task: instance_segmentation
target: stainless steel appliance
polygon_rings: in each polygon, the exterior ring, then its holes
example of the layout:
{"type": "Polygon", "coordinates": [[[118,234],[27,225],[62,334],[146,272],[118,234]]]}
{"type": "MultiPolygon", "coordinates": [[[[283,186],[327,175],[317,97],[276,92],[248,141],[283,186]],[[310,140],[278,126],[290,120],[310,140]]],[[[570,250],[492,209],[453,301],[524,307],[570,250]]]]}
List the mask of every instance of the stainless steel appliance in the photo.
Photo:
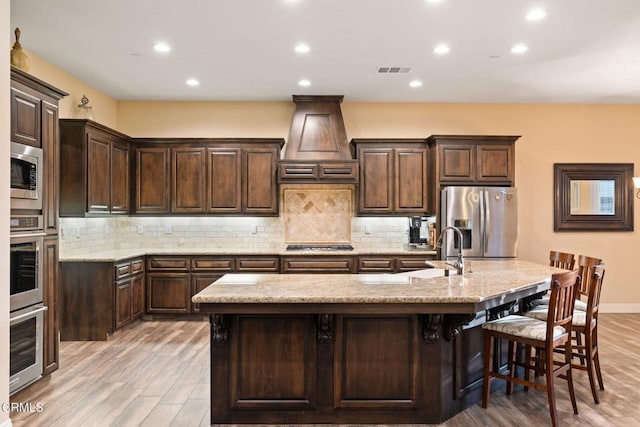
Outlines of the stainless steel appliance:
{"type": "Polygon", "coordinates": [[[9,383],[11,395],[28,385],[42,377],[43,367],[43,312],[48,309],[41,304],[37,304],[14,312],[10,313],[10,378],[9,383]]]}
{"type": "Polygon", "coordinates": [[[42,272],[43,258],[43,239],[44,233],[40,232],[36,233],[19,235],[12,235],[10,239],[10,312],[36,304],[41,303],[43,299],[42,289],[43,285],[43,276],[42,272]]]}
{"type": "MultiPolygon", "coordinates": [[[[509,258],[517,256],[517,240],[518,234],[517,211],[517,189],[512,187],[454,187],[445,187],[441,193],[441,230],[449,226],[457,227],[462,232],[462,253],[464,257],[479,258],[509,258]]],[[[441,258],[445,259],[458,256],[461,244],[457,233],[449,233],[441,252],[441,258]]]]}
{"type": "Polygon", "coordinates": [[[11,198],[11,209],[18,209],[41,210],[42,206],[43,163],[43,152],[40,148],[18,143],[11,142],[10,190],[11,198]]]}

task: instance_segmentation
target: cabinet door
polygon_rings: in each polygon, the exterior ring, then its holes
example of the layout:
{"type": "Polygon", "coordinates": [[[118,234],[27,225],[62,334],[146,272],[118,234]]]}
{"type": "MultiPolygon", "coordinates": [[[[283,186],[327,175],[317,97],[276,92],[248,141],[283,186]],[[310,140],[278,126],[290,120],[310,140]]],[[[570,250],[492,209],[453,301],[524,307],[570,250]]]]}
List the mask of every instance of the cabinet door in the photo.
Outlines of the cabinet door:
{"type": "Polygon", "coordinates": [[[148,273],[146,281],[147,285],[146,290],[147,312],[152,314],[156,313],[161,314],[190,313],[190,304],[191,286],[189,273],[148,273]]]}
{"type": "Polygon", "coordinates": [[[394,202],[393,211],[397,213],[427,213],[427,147],[422,148],[398,148],[394,150],[394,202]]]}
{"type": "Polygon", "coordinates": [[[205,148],[190,148],[173,148],[171,151],[171,209],[172,213],[205,213],[205,198],[206,194],[205,187],[205,148]]]}
{"type": "MultiPolygon", "coordinates": [[[[41,147],[41,101],[38,97],[28,94],[29,89],[25,87],[25,91],[12,87],[11,92],[11,141],[31,145],[37,147],[41,147]]],[[[20,86],[20,84],[12,82],[12,86],[20,86]]]]}
{"type": "Polygon", "coordinates": [[[140,274],[139,275],[133,276],[131,280],[131,320],[136,319],[144,314],[144,275],[140,274]]]}
{"type": "MultiPolygon", "coordinates": [[[[191,296],[195,295],[223,276],[224,275],[219,274],[203,273],[198,274],[192,274],[192,283],[191,296]]],[[[191,313],[200,313],[199,304],[191,303],[191,313]]]]}
{"type": "Polygon", "coordinates": [[[115,300],[116,304],[115,309],[115,329],[120,328],[130,322],[131,318],[132,298],[131,279],[127,279],[116,283],[115,296],[115,300]]]}
{"type": "Polygon", "coordinates": [[[111,192],[110,188],[111,176],[111,143],[109,139],[101,134],[88,132],[86,137],[87,139],[87,213],[109,213],[111,202],[110,200],[111,192]]]}
{"type": "Polygon", "coordinates": [[[275,148],[246,148],[244,151],[243,188],[243,199],[242,204],[244,213],[257,214],[278,214],[278,195],[276,181],[276,176],[278,152],[275,148]]]}
{"type": "Polygon", "coordinates": [[[58,106],[43,101],[42,106],[43,112],[41,125],[42,129],[42,135],[41,133],[44,159],[43,208],[44,229],[47,234],[58,234],[59,179],[59,163],[60,165],[59,142],[58,106]]]}
{"type": "Polygon", "coordinates": [[[207,207],[207,211],[211,213],[241,213],[242,194],[241,173],[241,149],[237,148],[207,148],[207,184],[208,188],[207,207]]]}
{"type": "Polygon", "coordinates": [[[476,168],[475,146],[470,144],[469,145],[457,144],[442,144],[438,147],[440,160],[439,165],[439,178],[441,182],[462,182],[464,183],[475,182],[476,168]]]}
{"type": "Polygon", "coordinates": [[[364,148],[359,150],[358,155],[360,170],[359,199],[359,214],[384,214],[391,213],[393,208],[393,149],[388,149],[364,148]]]}
{"type": "Polygon", "coordinates": [[[111,213],[121,213],[125,214],[129,212],[129,190],[130,186],[129,173],[129,145],[125,142],[115,141],[112,143],[111,158],[111,205],[110,207],[111,213]]]}
{"type": "Polygon", "coordinates": [[[170,209],[170,205],[169,201],[170,191],[169,178],[170,174],[169,163],[169,148],[147,147],[137,147],[135,151],[136,159],[135,173],[136,181],[135,209],[137,213],[146,213],[150,214],[169,213],[170,209]]]}
{"type": "Polygon", "coordinates": [[[483,145],[477,145],[477,179],[479,182],[494,183],[503,183],[509,185],[513,182],[514,159],[513,156],[513,145],[483,145]]]}
{"type": "Polygon", "coordinates": [[[58,243],[57,236],[53,238],[47,238],[44,240],[43,285],[43,304],[49,309],[44,312],[43,335],[44,339],[43,354],[43,374],[46,375],[58,369],[59,363],[59,340],[58,299],[59,277],[58,250],[58,243]]]}

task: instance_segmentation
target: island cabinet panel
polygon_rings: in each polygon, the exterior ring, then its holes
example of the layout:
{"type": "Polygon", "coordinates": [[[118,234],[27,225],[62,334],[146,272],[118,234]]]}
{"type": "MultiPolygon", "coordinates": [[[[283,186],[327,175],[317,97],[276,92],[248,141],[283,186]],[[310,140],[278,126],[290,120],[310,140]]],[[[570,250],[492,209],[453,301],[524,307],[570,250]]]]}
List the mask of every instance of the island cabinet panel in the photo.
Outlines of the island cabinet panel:
{"type": "Polygon", "coordinates": [[[232,148],[228,147],[224,148],[209,147],[207,150],[207,169],[208,197],[207,212],[212,213],[223,213],[236,214],[241,212],[242,208],[242,150],[239,148],[232,148]]]}
{"type": "Polygon", "coordinates": [[[204,148],[192,147],[185,148],[171,148],[171,213],[205,213],[206,200],[206,157],[204,148]]]}
{"type": "Polygon", "coordinates": [[[136,179],[135,190],[135,212],[139,214],[163,214],[170,213],[170,149],[167,147],[135,147],[135,175],[136,179]]]}
{"type": "Polygon", "coordinates": [[[417,316],[379,317],[338,315],[336,322],[334,398],[335,408],[412,408],[418,406],[419,364],[418,320],[417,316]]]}
{"type": "Polygon", "coordinates": [[[238,338],[231,347],[230,392],[232,408],[245,409],[288,409],[293,410],[312,409],[315,403],[316,374],[315,351],[316,343],[313,316],[305,315],[285,318],[274,316],[239,316],[233,323],[231,334],[238,338]]]}

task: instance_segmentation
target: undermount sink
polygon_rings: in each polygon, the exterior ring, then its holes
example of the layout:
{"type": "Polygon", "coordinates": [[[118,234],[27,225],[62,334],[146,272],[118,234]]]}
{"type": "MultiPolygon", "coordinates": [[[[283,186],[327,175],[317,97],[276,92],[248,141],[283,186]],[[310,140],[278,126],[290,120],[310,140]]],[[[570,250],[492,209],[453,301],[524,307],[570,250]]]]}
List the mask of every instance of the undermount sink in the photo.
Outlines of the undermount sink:
{"type": "Polygon", "coordinates": [[[401,275],[413,277],[428,278],[445,277],[455,275],[458,273],[454,270],[438,268],[426,268],[428,269],[417,270],[408,272],[400,273],[398,274],[401,275]]]}

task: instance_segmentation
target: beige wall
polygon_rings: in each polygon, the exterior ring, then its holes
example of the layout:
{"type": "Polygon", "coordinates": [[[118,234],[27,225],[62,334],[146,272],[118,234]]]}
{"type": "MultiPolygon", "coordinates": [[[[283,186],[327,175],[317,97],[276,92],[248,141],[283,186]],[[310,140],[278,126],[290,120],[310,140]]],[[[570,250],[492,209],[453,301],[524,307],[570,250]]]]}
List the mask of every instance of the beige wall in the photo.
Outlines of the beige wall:
{"type": "Polygon", "coordinates": [[[80,117],[77,107],[81,100],[83,95],[86,95],[90,102],[94,116],[94,120],[107,126],[117,129],[117,104],[116,100],[88,85],[61,69],[45,61],[41,58],[27,50],[31,65],[29,73],[70,94],[62,99],[59,104],[59,110],[60,118],[73,118],[80,117]]]}
{"type": "MultiPolygon", "coordinates": [[[[0,374],[0,404],[9,403],[9,276],[9,229],[5,226],[9,221],[9,167],[2,167],[0,171],[0,220],[0,231],[0,374]]],[[[9,72],[9,49],[0,49],[0,104],[0,157],[0,161],[7,165],[9,164],[9,137],[10,133],[9,92],[10,77],[9,72]]],[[[5,35],[7,42],[0,44],[6,46],[11,41],[6,35],[10,33],[9,28],[10,5],[9,0],[0,0],[0,33],[5,35]]],[[[9,413],[0,410],[0,426],[9,422],[9,413]]]]}
{"type": "MultiPolygon", "coordinates": [[[[344,101],[342,109],[349,138],[386,137],[413,138],[445,133],[523,135],[516,143],[516,182],[519,189],[520,258],[545,262],[550,249],[554,249],[601,257],[608,266],[603,303],[635,304],[636,310],[640,307],[640,287],[634,285],[634,255],[638,247],[638,232],[610,233],[553,233],[553,162],[640,162],[640,105],[534,105],[379,103],[351,103],[344,101]]],[[[293,108],[293,103],[225,103],[119,102],[118,108],[119,131],[135,136],[234,137],[287,137],[293,108]]],[[[634,198],[635,222],[639,228],[638,201],[634,198]]]]}

